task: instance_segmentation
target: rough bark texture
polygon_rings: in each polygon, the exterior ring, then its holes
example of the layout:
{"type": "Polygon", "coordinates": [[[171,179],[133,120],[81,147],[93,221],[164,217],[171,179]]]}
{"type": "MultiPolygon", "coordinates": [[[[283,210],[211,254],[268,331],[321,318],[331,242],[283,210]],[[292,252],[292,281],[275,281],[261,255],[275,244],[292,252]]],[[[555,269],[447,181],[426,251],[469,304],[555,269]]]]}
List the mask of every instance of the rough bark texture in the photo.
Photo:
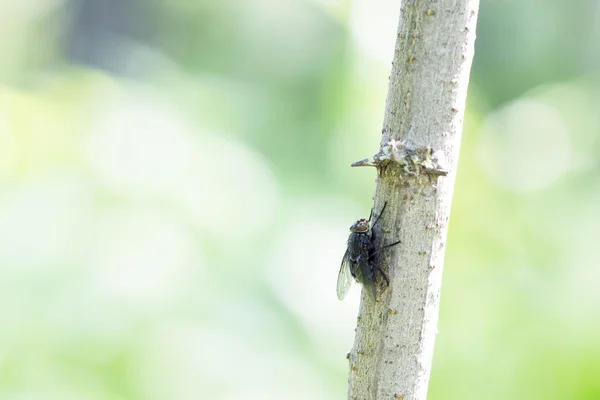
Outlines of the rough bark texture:
{"type": "Polygon", "coordinates": [[[387,207],[379,225],[375,227],[378,247],[399,239],[403,242],[382,252],[380,265],[387,271],[391,282],[388,288],[379,284],[379,299],[375,302],[363,293],[354,347],[349,355],[350,369],[348,398],[361,400],[388,399],[422,400],[426,398],[431,368],[438,316],[442,272],[451,201],[453,191],[469,76],[473,53],[479,0],[404,0],[402,4],[393,67],[390,79],[380,152],[370,161],[362,161],[356,164],[377,166],[379,174],[375,198],[376,214],[387,201],[387,207]]]}

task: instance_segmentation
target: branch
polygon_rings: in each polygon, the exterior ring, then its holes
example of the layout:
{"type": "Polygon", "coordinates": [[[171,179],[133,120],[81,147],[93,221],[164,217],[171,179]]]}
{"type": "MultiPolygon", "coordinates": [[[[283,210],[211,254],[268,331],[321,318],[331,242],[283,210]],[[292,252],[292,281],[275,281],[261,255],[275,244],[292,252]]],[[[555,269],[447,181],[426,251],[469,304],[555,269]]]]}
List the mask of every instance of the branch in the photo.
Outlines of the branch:
{"type": "Polygon", "coordinates": [[[479,0],[403,0],[393,65],[389,86],[380,151],[371,158],[356,162],[351,166],[373,166],[379,170],[374,207],[380,211],[385,201],[389,204],[376,230],[377,247],[399,239],[401,244],[384,250],[380,261],[382,268],[387,269],[391,284],[386,290],[384,282],[378,287],[379,299],[375,302],[363,292],[354,347],[349,354],[350,368],[348,398],[360,400],[389,399],[424,400],[427,394],[438,318],[442,271],[451,201],[455,178],[469,76],[473,53],[478,6],[479,0]]]}

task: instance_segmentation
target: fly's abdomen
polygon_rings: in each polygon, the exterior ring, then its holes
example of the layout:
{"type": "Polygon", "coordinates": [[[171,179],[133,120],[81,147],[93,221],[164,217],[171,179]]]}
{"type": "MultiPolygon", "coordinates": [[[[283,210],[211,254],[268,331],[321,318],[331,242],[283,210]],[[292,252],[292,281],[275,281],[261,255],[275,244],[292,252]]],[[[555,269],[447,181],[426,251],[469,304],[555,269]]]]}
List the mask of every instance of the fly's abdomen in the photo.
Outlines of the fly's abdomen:
{"type": "Polygon", "coordinates": [[[349,236],[348,243],[348,247],[350,259],[350,270],[352,275],[356,280],[364,285],[369,294],[371,294],[374,288],[373,279],[373,272],[370,263],[371,256],[373,247],[370,236],[365,232],[354,232],[349,236]]]}

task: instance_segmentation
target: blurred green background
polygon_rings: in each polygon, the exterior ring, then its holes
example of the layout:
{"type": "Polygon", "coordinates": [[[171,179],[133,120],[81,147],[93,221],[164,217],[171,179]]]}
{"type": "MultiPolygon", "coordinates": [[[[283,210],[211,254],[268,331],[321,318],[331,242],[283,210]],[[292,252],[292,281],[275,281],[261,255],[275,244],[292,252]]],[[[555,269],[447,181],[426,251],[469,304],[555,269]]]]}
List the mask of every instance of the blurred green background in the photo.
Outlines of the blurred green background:
{"type": "MultiPolygon", "coordinates": [[[[336,300],[335,283],[350,223],[370,212],[376,171],[349,168],[350,163],[376,153],[379,141],[400,1],[320,0],[193,1],[189,0],[29,0],[0,3],[0,376],[0,400],[344,399],[347,385],[347,352],[352,346],[359,296],[356,286],[343,304],[336,300]]],[[[429,399],[600,399],[600,255],[597,248],[600,222],[600,3],[596,0],[483,0],[447,249],[440,322],[429,399]]]]}

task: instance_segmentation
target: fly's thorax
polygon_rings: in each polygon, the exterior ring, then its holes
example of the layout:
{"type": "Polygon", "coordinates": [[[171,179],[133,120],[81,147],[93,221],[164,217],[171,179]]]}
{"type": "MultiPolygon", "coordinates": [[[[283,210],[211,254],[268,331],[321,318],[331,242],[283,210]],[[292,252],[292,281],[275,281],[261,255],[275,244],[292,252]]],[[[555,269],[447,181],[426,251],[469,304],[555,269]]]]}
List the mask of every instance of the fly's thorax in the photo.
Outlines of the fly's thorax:
{"type": "Polygon", "coordinates": [[[369,257],[370,250],[372,247],[372,243],[371,238],[368,231],[364,232],[354,232],[350,233],[348,240],[348,250],[350,255],[353,260],[356,260],[360,255],[366,261],[369,257]]]}

